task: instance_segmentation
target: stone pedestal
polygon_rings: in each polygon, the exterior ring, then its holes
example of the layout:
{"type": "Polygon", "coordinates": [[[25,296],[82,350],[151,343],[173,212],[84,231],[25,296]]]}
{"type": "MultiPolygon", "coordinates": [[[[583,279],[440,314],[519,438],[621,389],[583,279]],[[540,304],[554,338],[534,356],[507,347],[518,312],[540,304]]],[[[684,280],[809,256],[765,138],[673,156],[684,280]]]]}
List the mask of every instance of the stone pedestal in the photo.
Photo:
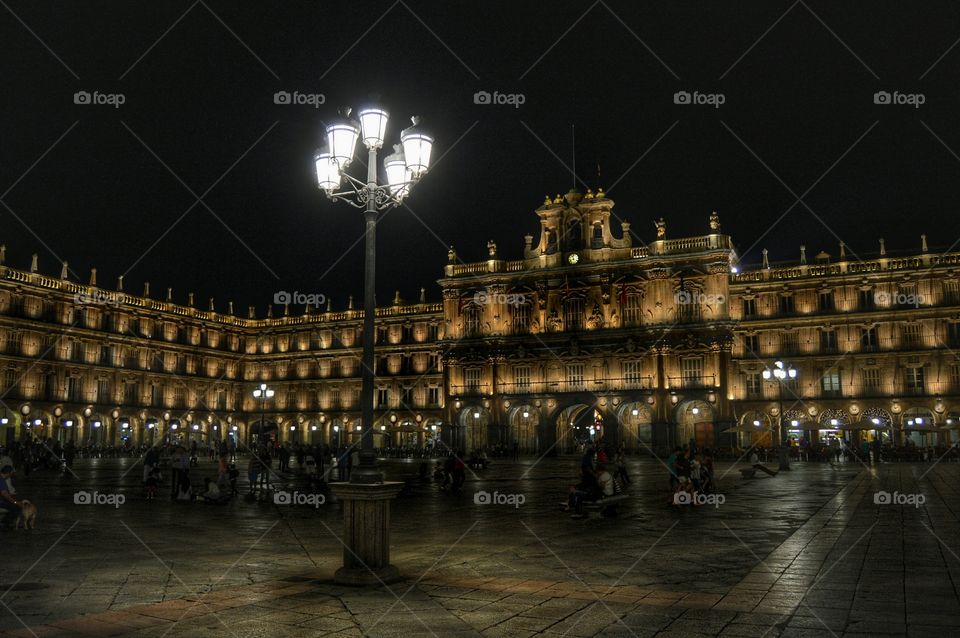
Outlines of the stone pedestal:
{"type": "Polygon", "coordinates": [[[405,485],[401,482],[387,482],[372,484],[361,484],[340,482],[329,485],[337,499],[343,503],[344,526],[344,544],[343,567],[337,570],[334,577],[335,583],[347,585],[378,585],[400,580],[399,570],[390,564],[390,503],[405,485]]]}

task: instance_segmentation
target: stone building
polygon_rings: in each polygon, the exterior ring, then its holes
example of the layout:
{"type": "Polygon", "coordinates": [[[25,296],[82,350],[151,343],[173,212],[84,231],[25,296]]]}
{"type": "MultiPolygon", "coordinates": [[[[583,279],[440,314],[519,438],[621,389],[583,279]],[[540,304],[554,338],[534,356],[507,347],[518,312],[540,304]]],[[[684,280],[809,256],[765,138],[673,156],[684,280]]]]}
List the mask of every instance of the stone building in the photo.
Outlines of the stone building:
{"type": "MultiPolygon", "coordinates": [[[[859,427],[847,437],[883,437],[924,444],[948,437],[960,420],[960,253],[930,253],[924,237],[918,255],[888,257],[881,240],[879,256],[866,259],[821,253],[808,263],[803,248],[798,263],[743,267],[715,212],[705,221],[703,235],[670,239],[664,219],[655,222],[656,238],[645,245],[613,212],[614,202],[601,191],[550,197],[536,210],[540,236],[526,235],[521,259],[502,259],[494,242],[486,242],[487,260],[463,264],[452,247],[439,284],[443,303],[401,301],[377,309],[375,445],[424,447],[438,441],[465,450],[502,443],[530,454],[568,453],[581,441],[603,439],[635,451],[660,451],[694,438],[701,446],[729,446],[768,439],[780,420],[780,395],[783,391],[783,421],[791,437],[823,440],[859,427]],[[778,359],[799,372],[782,386],[762,375],[778,359]]],[[[233,438],[239,444],[261,436],[283,441],[348,444],[358,438],[362,311],[307,308],[305,313],[238,317],[229,303],[226,312],[197,308],[191,292],[186,305],[153,298],[147,284],[141,295],[98,287],[94,270],[87,285],[69,279],[65,264],[59,279],[39,273],[36,256],[28,271],[5,266],[0,248],[0,440],[10,441],[27,434],[83,443],[132,444],[233,438]],[[262,383],[275,392],[264,402],[252,394],[262,383]]]]}

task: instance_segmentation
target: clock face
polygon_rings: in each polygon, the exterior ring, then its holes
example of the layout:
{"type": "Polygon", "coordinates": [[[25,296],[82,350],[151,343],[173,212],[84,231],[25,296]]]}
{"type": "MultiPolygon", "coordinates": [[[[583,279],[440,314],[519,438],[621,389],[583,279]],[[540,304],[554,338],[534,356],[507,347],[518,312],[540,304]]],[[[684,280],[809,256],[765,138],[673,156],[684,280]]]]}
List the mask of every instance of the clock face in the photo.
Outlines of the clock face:
{"type": "Polygon", "coordinates": [[[579,255],[575,253],[571,253],[573,254],[568,255],[568,262],[571,264],[577,264],[579,260],[579,255]]]}

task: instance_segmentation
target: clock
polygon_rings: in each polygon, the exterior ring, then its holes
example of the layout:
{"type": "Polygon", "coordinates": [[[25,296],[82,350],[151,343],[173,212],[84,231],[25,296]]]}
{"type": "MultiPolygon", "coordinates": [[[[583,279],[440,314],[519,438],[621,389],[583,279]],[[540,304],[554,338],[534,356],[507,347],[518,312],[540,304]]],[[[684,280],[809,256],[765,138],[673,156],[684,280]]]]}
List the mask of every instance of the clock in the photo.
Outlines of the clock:
{"type": "Polygon", "coordinates": [[[569,264],[574,265],[578,263],[579,261],[579,255],[576,253],[572,253],[568,255],[567,260],[569,264]]]}

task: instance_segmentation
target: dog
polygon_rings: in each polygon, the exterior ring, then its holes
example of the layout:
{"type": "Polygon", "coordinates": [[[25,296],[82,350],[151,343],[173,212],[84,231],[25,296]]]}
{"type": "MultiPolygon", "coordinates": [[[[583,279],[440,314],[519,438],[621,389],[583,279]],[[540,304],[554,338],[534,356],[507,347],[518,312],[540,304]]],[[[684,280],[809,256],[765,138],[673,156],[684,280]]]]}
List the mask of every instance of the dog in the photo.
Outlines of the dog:
{"type": "Polygon", "coordinates": [[[21,511],[16,521],[15,526],[16,530],[20,528],[22,523],[24,529],[33,529],[35,525],[35,521],[38,511],[35,505],[28,500],[21,500],[21,511]]]}

